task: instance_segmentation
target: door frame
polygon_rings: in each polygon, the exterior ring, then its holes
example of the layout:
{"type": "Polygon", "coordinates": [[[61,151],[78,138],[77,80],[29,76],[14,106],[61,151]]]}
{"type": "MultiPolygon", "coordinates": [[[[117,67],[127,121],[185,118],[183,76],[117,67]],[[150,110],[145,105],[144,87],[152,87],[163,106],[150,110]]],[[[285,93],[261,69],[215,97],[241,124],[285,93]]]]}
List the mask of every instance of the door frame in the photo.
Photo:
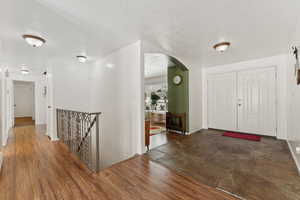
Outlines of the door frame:
{"type": "MultiPolygon", "coordinates": [[[[15,99],[15,88],[16,86],[15,81],[20,81],[18,80],[13,80],[12,83],[13,84],[11,90],[12,88],[11,92],[12,112],[11,111],[12,124],[13,128],[15,125],[15,115],[16,109],[15,104],[16,106],[15,99]]],[[[32,101],[33,105],[33,111],[35,112],[32,112],[32,118],[35,120],[37,114],[36,103],[37,98],[36,95],[36,84],[35,86],[36,82],[34,81],[22,81],[24,82],[28,82],[32,83],[32,89],[33,103],[32,101]]]]}
{"type": "Polygon", "coordinates": [[[203,129],[208,129],[208,113],[207,84],[208,76],[210,75],[229,72],[236,72],[241,71],[258,69],[274,67],[276,74],[276,110],[275,108],[276,116],[276,137],[279,139],[287,139],[287,130],[286,132],[287,126],[286,116],[287,102],[286,92],[287,82],[287,69],[286,56],[282,55],[283,56],[277,56],[261,59],[231,64],[218,66],[207,68],[202,68],[202,111],[203,109],[202,118],[202,125],[203,129]]]}
{"type": "MultiPolygon", "coordinates": [[[[274,85],[275,92],[274,90],[275,100],[274,104],[275,108],[275,137],[277,137],[278,118],[277,116],[278,112],[277,105],[278,98],[277,93],[277,67],[273,66],[269,67],[265,67],[249,69],[244,70],[236,71],[236,78],[237,83],[236,86],[236,90],[237,100],[238,98],[239,93],[238,82],[238,76],[239,72],[243,72],[257,70],[270,69],[274,69],[275,77],[275,87],[274,85]]],[[[236,126],[236,131],[239,132],[239,131],[243,133],[253,133],[253,131],[243,130],[239,129],[238,127],[239,119],[238,110],[237,108],[236,117],[236,122],[237,128],[236,126]]],[[[267,134],[266,136],[268,136],[267,134]]]]}
{"type": "MultiPolygon", "coordinates": [[[[2,102],[6,102],[2,105],[2,109],[6,109],[6,111],[3,117],[3,124],[4,128],[1,129],[6,133],[3,133],[4,137],[3,142],[4,146],[6,143],[7,137],[11,128],[13,127],[13,124],[14,120],[11,113],[15,111],[13,105],[14,99],[10,98],[9,100],[8,98],[9,94],[12,94],[14,89],[13,85],[13,81],[21,81],[34,82],[35,98],[34,96],[35,104],[35,114],[36,125],[37,123],[37,115],[40,110],[42,110],[42,107],[38,106],[38,100],[37,98],[40,93],[36,91],[37,87],[41,88],[43,86],[47,83],[44,76],[42,75],[34,74],[25,76],[17,73],[11,72],[7,72],[8,75],[6,76],[3,75],[2,84],[3,91],[1,99],[2,99],[2,102]],[[11,106],[7,107],[10,103],[11,106]]],[[[44,109],[45,113],[45,119],[44,119],[42,124],[46,124],[47,126],[51,127],[52,132],[47,131],[46,135],[48,135],[52,140],[56,140],[54,129],[54,124],[52,119],[52,123],[53,124],[48,124],[46,116],[49,111],[46,106],[49,105],[47,100],[45,100],[45,105],[44,109]]],[[[52,101],[51,100],[50,104],[53,109],[53,92],[50,92],[52,101]]],[[[53,91],[53,85],[52,81],[48,84],[51,85],[53,91]]],[[[51,113],[52,118],[53,118],[53,113],[51,113]]]]}

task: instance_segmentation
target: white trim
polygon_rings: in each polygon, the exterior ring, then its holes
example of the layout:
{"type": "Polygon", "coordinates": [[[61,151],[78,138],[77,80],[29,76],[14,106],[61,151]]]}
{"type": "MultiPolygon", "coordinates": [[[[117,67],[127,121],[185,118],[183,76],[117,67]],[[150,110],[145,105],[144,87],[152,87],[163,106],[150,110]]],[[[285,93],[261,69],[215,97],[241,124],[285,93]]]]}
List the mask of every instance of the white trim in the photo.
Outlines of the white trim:
{"type": "Polygon", "coordinates": [[[189,135],[196,133],[202,130],[202,127],[201,129],[197,129],[192,131],[187,132],[186,134],[189,135]]]}
{"type": "Polygon", "coordinates": [[[219,187],[216,187],[216,189],[221,191],[227,194],[232,196],[241,200],[246,200],[246,199],[235,194],[225,190],[219,187]]]}
{"type": "Polygon", "coordinates": [[[208,102],[209,101],[208,96],[208,82],[210,78],[216,75],[224,75],[230,73],[234,73],[236,78],[235,97],[238,98],[238,81],[237,77],[239,72],[245,72],[255,70],[259,70],[270,69],[274,70],[275,74],[274,81],[275,79],[275,103],[274,101],[275,107],[275,135],[260,133],[260,131],[259,130],[255,131],[256,134],[264,135],[269,136],[274,136],[278,138],[277,134],[278,124],[279,124],[277,114],[278,114],[277,99],[279,98],[278,93],[277,84],[278,86],[277,73],[278,69],[277,66],[268,66],[264,67],[257,67],[242,69],[238,69],[229,71],[225,71],[209,73],[206,76],[207,81],[206,90],[207,99],[206,103],[207,111],[206,113],[207,123],[208,128],[223,130],[239,132],[246,133],[253,133],[255,132],[253,130],[249,130],[245,129],[242,130],[238,129],[238,110],[235,110],[236,116],[236,120],[235,118],[236,123],[236,127],[231,129],[228,129],[220,127],[214,127],[209,125],[209,121],[208,102]]]}
{"type": "Polygon", "coordinates": [[[7,135],[5,138],[3,138],[2,146],[6,146],[7,145],[8,137],[7,135]]]}
{"type": "Polygon", "coordinates": [[[57,141],[59,141],[59,138],[57,137],[53,137],[55,138],[51,138],[51,140],[52,142],[57,141]]]}
{"type": "Polygon", "coordinates": [[[207,116],[208,115],[207,108],[207,80],[209,75],[214,74],[229,72],[234,72],[254,69],[258,69],[270,67],[275,67],[277,76],[276,77],[276,96],[277,100],[276,109],[277,118],[276,123],[277,128],[276,133],[278,139],[287,140],[287,122],[286,115],[287,109],[286,80],[286,72],[287,66],[286,59],[286,55],[278,55],[276,56],[270,57],[254,60],[250,60],[243,62],[236,63],[211,67],[203,69],[202,73],[203,82],[202,91],[203,89],[202,101],[203,121],[202,127],[207,129],[208,125],[208,121],[207,116]]]}
{"type": "Polygon", "coordinates": [[[3,160],[4,160],[3,157],[4,157],[2,152],[0,152],[0,172],[1,172],[3,160]]]}
{"type": "Polygon", "coordinates": [[[14,127],[10,127],[6,130],[6,134],[4,136],[6,137],[4,138],[3,139],[2,145],[5,146],[6,146],[8,142],[9,134],[12,130],[10,130],[14,127]]]}
{"type": "Polygon", "coordinates": [[[293,150],[293,148],[289,141],[287,141],[288,146],[293,158],[298,170],[298,174],[300,175],[300,163],[299,163],[295,154],[293,150]]]}
{"type": "Polygon", "coordinates": [[[19,116],[14,116],[14,118],[26,118],[24,117],[29,118],[29,117],[33,118],[33,116],[25,115],[17,115],[19,116]]]}

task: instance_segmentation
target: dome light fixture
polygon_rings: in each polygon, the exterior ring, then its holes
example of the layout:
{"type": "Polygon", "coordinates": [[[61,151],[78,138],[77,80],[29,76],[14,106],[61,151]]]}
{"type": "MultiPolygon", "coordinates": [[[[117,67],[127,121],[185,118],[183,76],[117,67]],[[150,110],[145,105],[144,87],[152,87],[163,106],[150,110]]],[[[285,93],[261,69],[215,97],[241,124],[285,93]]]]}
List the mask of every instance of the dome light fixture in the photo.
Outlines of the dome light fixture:
{"type": "Polygon", "coordinates": [[[87,61],[87,57],[82,55],[77,55],[79,56],[76,56],[78,61],[81,63],[85,63],[87,61]]]}
{"type": "Polygon", "coordinates": [[[29,74],[29,70],[27,66],[23,65],[21,66],[21,70],[20,70],[23,75],[25,75],[29,74]]]}
{"type": "Polygon", "coordinates": [[[30,46],[35,47],[40,47],[47,42],[46,41],[46,40],[38,36],[25,34],[25,35],[22,36],[23,38],[30,46]]]}
{"type": "Polygon", "coordinates": [[[225,52],[229,47],[230,46],[230,42],[221,42],[216,44],[212,47],[215,49],[215,50],[221,53],[225,52]]]}

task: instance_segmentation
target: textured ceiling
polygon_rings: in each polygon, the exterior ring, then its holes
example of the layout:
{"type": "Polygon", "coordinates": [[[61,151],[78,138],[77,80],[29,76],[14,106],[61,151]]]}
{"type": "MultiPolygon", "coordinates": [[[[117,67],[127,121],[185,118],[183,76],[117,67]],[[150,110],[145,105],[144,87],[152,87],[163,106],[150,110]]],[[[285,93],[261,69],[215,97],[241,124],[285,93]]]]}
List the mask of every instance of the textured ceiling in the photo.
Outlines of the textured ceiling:
{"type": "Polygon", "coordinates": [[[171,67],[175,65],[170,59],[170,57],[166,55],[158,53],[146,53],[144,57],[144,74],[146,78],[155,77],[165,75],[167,74],[167,71],[168,67],[171,67]]]}
{"type": "Polygon", "coordinates": [[[298,35],[300,0],[253,0],[249,1],[229,0],[186,0],[182,1],[166,0],[84,0],[9,0],[2,3],[0,9],[0,24],[1,28],[0,37],[1,42],[0,49],[2,54],[0,61],[15,66],[26,64],[36,69],[58,60],[66,62],[75,62],[75,56],[81,53],[85,53],[92,59],[97,59],[123,46],[139,40],[145,40],[159,46],[181,58],[199,60],[199,65],[206,67],[219,64],[224,64],[251,59],[259,58],[288,52],[290,46],[295,40],[300,39],[298,35]],[[42,49],[32,49],[20,38],[23,33],[36,33],[45,37],[48,41],[42,49]],[[226,53],[220,55],[211,48],[215,43],[223,40],[231,41],[232,45],[226,53]]]}

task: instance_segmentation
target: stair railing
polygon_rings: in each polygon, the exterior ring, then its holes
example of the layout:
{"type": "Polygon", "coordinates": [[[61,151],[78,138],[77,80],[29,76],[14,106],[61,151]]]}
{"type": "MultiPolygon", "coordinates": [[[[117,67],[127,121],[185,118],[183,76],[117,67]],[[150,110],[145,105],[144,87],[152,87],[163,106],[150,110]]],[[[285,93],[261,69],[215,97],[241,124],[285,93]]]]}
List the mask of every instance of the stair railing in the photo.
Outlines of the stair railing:
{"type": "Polygon", "coordinates": [[[100,145],[99,120],[100,112],[93,113],[74,111],[62,109],[57,109],[57,133],[59,138],[63,143],[67,145],[71,152],[75,154],[82,161],[86,164],[88,168],[94,172],[100,172],[100,145]]]}

